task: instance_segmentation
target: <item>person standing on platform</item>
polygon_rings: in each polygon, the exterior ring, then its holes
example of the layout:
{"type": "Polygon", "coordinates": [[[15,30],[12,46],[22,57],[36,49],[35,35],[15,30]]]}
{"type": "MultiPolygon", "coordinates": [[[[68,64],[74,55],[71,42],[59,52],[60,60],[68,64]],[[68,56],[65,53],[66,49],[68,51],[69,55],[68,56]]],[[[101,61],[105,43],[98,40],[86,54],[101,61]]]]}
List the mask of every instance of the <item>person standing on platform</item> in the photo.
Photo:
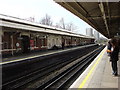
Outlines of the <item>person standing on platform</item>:
{"type": "Polygon", "coordinates": [[[113,39],[112,38],[110,42],[112,46],[111,48],[110,59],[113,72],[113,75],[116,76],[118,75],[117,63],[118,59],[119,52],[119,48],[117,40],[114,38],[113,39]]]}
{"type": "Polygon", "coordinates": [[[110,56],[111,50],[112,45],[111,44],[109,40],[107,47],[107,52],[108,56],[110,56]]]}

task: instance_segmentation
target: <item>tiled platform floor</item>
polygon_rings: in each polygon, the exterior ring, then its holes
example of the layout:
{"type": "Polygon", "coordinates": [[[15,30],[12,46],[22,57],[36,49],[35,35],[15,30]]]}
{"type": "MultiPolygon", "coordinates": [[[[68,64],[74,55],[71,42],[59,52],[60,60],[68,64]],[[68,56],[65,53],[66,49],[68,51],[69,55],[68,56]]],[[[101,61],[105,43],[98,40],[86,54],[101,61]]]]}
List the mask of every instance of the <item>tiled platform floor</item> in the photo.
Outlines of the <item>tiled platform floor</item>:
{"type": "Polygon", "coordinates": [[[91,64],[78,79],[71,85],[69,89],[73,89],[73,88],[77,90],[79,88],[84,88],[86,89],[91,88],[95,90],[96,87],[96,89],[99,88],[106,90],[107,88],[111,90],[118,90],[119,87],[119,90],[120,90],[120,59],[118,62],[118,76],[113,76],[112,73],[111,62],[109,60],[109,56],[107,56],[106,49],[106,47],[100,54],[91,64]],[[94,70],[93,68],[94,66],[94,70]]]}

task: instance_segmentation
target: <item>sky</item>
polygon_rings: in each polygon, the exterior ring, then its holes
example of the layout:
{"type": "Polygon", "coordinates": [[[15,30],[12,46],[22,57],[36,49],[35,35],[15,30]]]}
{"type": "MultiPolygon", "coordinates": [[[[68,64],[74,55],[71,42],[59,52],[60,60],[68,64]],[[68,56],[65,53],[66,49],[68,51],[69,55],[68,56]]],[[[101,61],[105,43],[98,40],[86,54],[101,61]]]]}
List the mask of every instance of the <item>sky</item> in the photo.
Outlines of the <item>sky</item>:
{"type": "Polygon", "coordinates": [[[0,0],[0,14],[3,14],[12,16],[21,18],[25,19],[30,17],[34,17],[36,22],[39,22],[41,19],[42,18],[47,14],[50,16],[51,16],[51,18],[53,22],[53,24],[55,24],[60,21],[61,18],[64,18],[65,23],[67,23],[72,22],[76,27],[77,25],[77,30],[73,31],[77,33],[84,34],[85,36],[86,32],[86,28],[92,28],[92,27],[76,16],[59,5],[52,0],[0,0]]]}

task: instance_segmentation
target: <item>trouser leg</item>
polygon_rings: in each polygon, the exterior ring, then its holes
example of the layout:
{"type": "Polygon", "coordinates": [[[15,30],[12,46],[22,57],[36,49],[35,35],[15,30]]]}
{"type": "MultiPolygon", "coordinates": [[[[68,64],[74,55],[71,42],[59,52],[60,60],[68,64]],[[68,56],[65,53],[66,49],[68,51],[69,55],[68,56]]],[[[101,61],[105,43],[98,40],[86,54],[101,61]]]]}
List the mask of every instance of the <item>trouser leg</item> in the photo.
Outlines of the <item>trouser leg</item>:
{"type": "Polygon", "coordinates": [[[118,73],[117,68],[117,62],[116,60],[115,65],[114,70],[115,68],[115,74],[117,74],[118,73]]]}
{"type": "Polygon", "coordinates": [[[117,61],[113,61],[112,64],[112,66],[113,74],[117,74],[117,61]]]}

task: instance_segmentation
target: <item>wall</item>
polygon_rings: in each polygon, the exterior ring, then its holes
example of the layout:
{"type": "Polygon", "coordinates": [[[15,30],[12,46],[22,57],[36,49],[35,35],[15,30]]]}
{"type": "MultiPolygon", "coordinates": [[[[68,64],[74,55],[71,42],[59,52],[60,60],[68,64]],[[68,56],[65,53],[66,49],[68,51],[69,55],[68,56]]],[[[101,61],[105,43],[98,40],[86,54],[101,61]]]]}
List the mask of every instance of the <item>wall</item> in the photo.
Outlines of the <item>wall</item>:
{"type": "Polygon", "coordinates": [[[51,48],[55,45],[59,47],[61,47],[62,41],[61,40],[61,36],[59,35],[49,34],[47,41],[48,50],[49,49],[51,48]]]}

